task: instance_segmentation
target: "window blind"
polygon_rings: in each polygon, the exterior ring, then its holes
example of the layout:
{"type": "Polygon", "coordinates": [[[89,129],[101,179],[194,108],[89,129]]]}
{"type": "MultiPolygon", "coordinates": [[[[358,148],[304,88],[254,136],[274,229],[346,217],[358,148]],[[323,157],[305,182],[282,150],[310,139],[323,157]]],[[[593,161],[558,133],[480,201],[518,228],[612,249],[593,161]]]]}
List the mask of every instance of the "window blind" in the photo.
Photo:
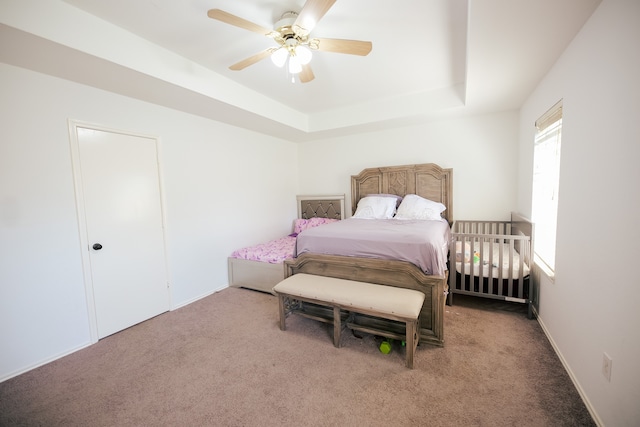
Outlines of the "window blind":
{"type": "Polygon", "coordinates": [[[562,118],[562,100],[560,100],[546,112],[535,122],[535,126],[538,131],[542,131],[562,118]]]}

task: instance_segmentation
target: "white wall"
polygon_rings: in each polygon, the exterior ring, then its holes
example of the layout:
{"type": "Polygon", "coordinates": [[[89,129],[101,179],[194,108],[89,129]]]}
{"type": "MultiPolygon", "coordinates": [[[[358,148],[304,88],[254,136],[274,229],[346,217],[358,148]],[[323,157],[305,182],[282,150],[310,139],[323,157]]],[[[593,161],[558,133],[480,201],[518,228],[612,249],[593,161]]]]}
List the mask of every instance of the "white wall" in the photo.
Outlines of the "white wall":
{"type": "Polygon", "coordinates": [[[303,193],[345,193],[349,211],[351,203],[350,177],[359,173],[366,168],[373,167],[423,163],[435,163],[445,168],[453,168],[454,218],[459,219],[507,219],[516,206],[517,188],[516,184],[518,151],[518,112],[505,112],[464,118],[431,122],[419,125],[371,133],[304,143],[299,146],[300,188],[303,193]]]}
{"type": "Polygon", "coordinates": [[[604,0],[599,7],[522,108],[520,116],[520,164],[518,205],[523,212],[530,213],[533,122],[558,100],[563,98],[563,128],[555,283],[543,278],[540,290],[539,319],[600,423],[609,426],[637,426],[640,419],[640,372],[637,363],[640,358],[640,310],[636,307],[640,297],[640,280],[637,273],[640,228],[635,226],[640,210],[640,167],[640,131],[638,125],[640,113],[640,4],[637,0],[604,0]],[[611,382],[607,382],[601,372],[604,351],[613,358],[611,382]]]}
{"type": "Polygon", "coordinates": [[[506,218],[511,209],[530,214],[533,121],[560,98],[564,98],[564,122],[556,281],[541,283],[539,320],[601,425],[633,425],[640,417],[640,371],[634,365],[640,358],[640,317],[634,303],[640,295],[640,280],[626,268],[638,257],[635,251],[640,233],[633,225],[640,207],[639,181],[640,135],[636,122],[640,116],[640,3],[636,0],[605,0],[519,112],[497,113],[295,145],[186,114],[10,66],[0,65],[0,318],[0,380],[88,344],[89,337],[67,129],[67,118],[159,136],[167,207],[169,258],[174,308],[226,285],[226,255],[238,247],[284,234],[295,214],[295,194],[345,193],[350,206],[350,176],[367,167],[432,162],[454,169],[454,214],[456,218],[506,218]],[[613,357],[612,382],[606,382],[600,372],[603,351],[613,357]]]}
{"type": "Polygon", "coordinates": [[[297,174],[297,145],[190,115],[0,63],[0,232],[0,381],[89,344],[89,329],[82,270],[67,120],[72,119],[160,137],[161,173],[164,181],[172,307],[176,307],[227,286],[226,258],[235,248],[289,233],[296,214],[297,174]]]}

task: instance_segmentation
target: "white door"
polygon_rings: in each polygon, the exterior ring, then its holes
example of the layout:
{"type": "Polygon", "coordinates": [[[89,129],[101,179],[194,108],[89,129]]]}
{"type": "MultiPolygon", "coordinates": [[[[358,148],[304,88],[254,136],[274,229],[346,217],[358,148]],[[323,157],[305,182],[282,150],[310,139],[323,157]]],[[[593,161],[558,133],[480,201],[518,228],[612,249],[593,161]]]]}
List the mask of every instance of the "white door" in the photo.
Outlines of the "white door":
{"type": "Polygon", "coordinates": [[[88,255],[84,257],[89,263],[90,276],[85,273],[85,280],[90,280],[94,307],[89,307],[90,317],[93,308],[98,338],[102,338],[169,310],[169,294],[166,265],[163,220],[156,139],[76,126],[77,152],[80,174],[76,173],[76,185],[80,193],[86,229],[86,234],[83,239],[88,255]]]}

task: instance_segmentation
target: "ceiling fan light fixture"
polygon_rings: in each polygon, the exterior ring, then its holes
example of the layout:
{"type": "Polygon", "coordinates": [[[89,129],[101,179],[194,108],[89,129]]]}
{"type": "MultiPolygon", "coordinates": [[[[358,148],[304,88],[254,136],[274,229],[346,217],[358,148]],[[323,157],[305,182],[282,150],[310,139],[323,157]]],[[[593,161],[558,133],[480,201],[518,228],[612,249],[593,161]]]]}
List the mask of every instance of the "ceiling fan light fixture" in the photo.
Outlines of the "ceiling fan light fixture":
{"type": "Polygon", "coordinates": [[[287,49],[283,48],[280,48],[274,52],[271,56],[271,59],[274,64],[278,67],[283,67],[289,55],[289,53],[287,49]]]}
{"type": "Polygon", "coordinates": [[[301,72],[302,70],[302,65],[299,60],[296,56],[290,56],[289,59],[289,63],[288,67],[289,73],[293,74],[297,74],[301,72]]]}
{"type": "Polygon", "coordinates": [[[307,64],[311,61],[312,57],[312,53],[310,49],[305,46],[301,45],[299,45],[295,48],[295,52],[296,56],[299,60],[300,64],[306,65],[307,64]]]}

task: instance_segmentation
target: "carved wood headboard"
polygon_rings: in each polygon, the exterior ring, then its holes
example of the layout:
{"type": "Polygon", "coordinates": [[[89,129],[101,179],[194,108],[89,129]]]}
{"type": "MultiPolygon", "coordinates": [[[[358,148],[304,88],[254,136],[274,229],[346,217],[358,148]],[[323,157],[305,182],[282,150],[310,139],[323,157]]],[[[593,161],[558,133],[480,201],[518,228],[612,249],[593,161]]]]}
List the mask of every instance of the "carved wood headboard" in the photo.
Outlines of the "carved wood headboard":
{"type": "Polygon", "coordinates": [[[385,167],[371,168],[365,169],[357,175],[351,176],[352,202],[352,215],[355,211],[359,200],[369,194],[395,194],[403,197],[408,194],[415,194],[433,201],[443,203],[447,209],[441,214],[451,225],[453,222],[452,169],[444,169],[433,163],[385,167]]]}

